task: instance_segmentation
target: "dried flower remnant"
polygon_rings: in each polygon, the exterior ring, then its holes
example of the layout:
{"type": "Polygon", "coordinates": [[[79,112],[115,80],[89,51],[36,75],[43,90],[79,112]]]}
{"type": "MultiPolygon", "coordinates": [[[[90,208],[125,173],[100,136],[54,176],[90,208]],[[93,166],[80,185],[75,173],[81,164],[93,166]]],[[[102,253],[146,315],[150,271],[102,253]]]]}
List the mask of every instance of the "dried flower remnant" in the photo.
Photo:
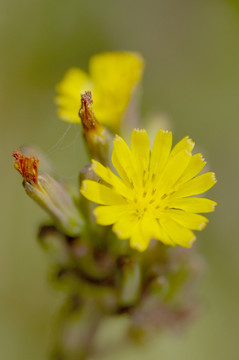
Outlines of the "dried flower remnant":
{"type": "Polygon", "coordinates": [[[107,164],[110,135],[108,131],[98,122],[95,116],[93,109],[93,101],[91,92],[88,91],[81,95],[81,107],[79,113],[79,117],[81,118],[83,130],[83,135],[85,139],[85,143],[89,153],[90,157],[98,160],[106,164],[107,164]]]}
{"type": "Polygon", "coordinates": [[[16,160],[14,164],[15,169],[21,174],[24,179],[25,180],[32,184],[38,184],[38,171],[39,159],[35,157],[31,156],[32,157],[24,156],[21,152],[19,148],[18,150],[14,151],[12,155],[15,159],[16,160]]]}
{"type": "Polygon", "coordinates": [[[86,133],[90,130],[94,130],[99,129],[100,125],[96,119],[92,108],[93,102],[92,95],[90,91],[86,91],[85,93],[81,95],[81,108],[79,112],[79,115],[82,121],[82,123],[85,133],[86,133]]]}
{"type": "Polygon", "coordinates": [[[14,167],[22,176],[24,180],[23,185],[27,194],[49,213],[54,219],[61,230],[65,233],[72,236],[80,234],[84,227],[84,222],[81,214],[79,210],[75,205],[73,200],[63,186],[48,174],[44,172],[38,172],[39,159],[35,157],[28,157],[23,155],[20,150],[13,151],[13,156],[15,159],[14,167]]]}

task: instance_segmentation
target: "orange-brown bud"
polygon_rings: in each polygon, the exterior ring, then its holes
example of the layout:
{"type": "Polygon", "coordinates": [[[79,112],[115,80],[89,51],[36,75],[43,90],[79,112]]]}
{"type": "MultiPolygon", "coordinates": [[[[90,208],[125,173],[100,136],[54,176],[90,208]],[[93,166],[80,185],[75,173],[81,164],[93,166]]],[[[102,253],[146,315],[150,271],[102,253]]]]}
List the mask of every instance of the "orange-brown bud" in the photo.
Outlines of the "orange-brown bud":
{"type": "Polygon", "coordinates": [[[102,128],[102,127],[96,119],[95,115],[93,111],[93,102],[92,95],[90,91],[86,91],[85,93],[81,95],[81,108],[79,112],[79,115],[81,119],[84,130],[85,133],[91,130],[95,130],[98,128],[102,128]]]}
{"type": "Polygon", "coordinates": [[[25,180],[31,184],[38,184],[38,171],[39,159],[32,156],[30,157],[24,156],[21,152],[19,148],[18,150],[14,151],[12,155],[15,159],[14,167],[22,176],[25,180]]]}
{"type": "Polygon", "coordinates": [[[81,212],[77,207],[73,199],[66,189],[57,181],[46,172],[38,172],[39,159],[33,156],[24,156],[20,150],[20,148],[12,153],[15,160],[14,166],[24,179],[23,184],[24,188],[28,196],[29,196],[48,212],[50,213],[55,220],[55,223],[60,230],[67,235],[72,236],[77,236],[83,232],[85,224],[81,212]]]}
{"type": "Polygon", "coordinates": [[[86,144],[90,157],[96,159],[100,161],[104,164],[108,164],[108,156],[109,144],[110,136],[108,132],[97,120],[94,113],[93,108],[93,101],[91,92],[88,91],[81,95],[81,107],[79,113],[82,123],[83,129],[83,133],[85,140],[86,144]]]}

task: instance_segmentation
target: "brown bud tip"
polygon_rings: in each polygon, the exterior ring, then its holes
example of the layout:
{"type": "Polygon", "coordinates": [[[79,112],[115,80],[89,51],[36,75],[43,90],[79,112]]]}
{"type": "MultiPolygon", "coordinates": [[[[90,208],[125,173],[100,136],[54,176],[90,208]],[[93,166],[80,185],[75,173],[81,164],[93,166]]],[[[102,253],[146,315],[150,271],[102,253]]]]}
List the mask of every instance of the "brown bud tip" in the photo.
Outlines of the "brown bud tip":
{"type": "Polygon", "coordinates": [[[34,184],[38,185],[38,171],[39,159],[38,159],[34,157],[30,157],[24,156],[21,152],[19,148],[18,150],[14,151],[12,155],[15,159],[14,167],[22,176],[25,180],[33,185],[34,184]]]}
{"type": "Polygon", "coordinates": [[[81,108],[79,112],[79,115],[81,119],[83,127],[85,132],[95,129],[99,124],[95,117],[95,115],[93,111],[92,104],[93,104],[92,95],[90,91],[86,91],[85,93],[81,95],[81,108]]]}

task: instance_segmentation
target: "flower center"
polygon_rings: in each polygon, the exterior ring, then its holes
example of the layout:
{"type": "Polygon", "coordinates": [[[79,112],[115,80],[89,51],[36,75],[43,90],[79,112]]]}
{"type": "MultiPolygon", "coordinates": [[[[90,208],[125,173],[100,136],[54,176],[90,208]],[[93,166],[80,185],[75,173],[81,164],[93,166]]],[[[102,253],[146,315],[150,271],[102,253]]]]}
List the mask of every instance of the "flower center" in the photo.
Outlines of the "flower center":
{"type": "Polygon", "coordinates": [[[152,189],[152,190],[144,188],[141,192],[136,192],[133,203],[134,211],[137,218],[140,219],[143,217],[146,212],[154,213],[155,211],[159,209],[160,203],[159,199],[157,197],[156,193],[156,189],[152,189]]]}

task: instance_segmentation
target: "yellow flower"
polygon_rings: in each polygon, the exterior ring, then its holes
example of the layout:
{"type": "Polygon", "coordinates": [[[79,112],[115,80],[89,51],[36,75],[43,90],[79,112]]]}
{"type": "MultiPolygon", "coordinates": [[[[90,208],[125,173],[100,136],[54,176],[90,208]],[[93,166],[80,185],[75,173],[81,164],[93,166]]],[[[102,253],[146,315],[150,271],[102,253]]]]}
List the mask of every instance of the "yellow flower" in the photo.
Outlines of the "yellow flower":
{"type": "Polygon", "coordinates": [[[63,79],[57,86],[58,95],[56,99],[58,106],[58,113],[62,120],[77,123],[81,122],[78,115],[81,104],[81,94],[87,91],[91,91],[94,99],[94,111],[97,119],[103,124],[107,125],[112,128],[118,128],[122,115],[126,108],[129,102],[132,90],[136,84],[140,81],[143,69],[143,60],[139,54],[127,52],[106,52],[94,56],[90,59],[89,68],[89,74],[78,68],[72,68],[68,70],[63,79]]]}
{"type": "Polygon", "coordinates": [[[192,230],[202,230],[208,222],[207,218],[196,213],[206,213],[214,210],[216,202],[205,198],[191,197],[197,194],[201,194],[211,188],[216,182],[214,173],[208,172],[196,177],[206,164],[201,154],[191,155],[195,143],[186,136],[172,148],[172,133],[160,129],[157,134],[151,152],[149,138],[146,130],[134,129],[131,136],[131,150],[122,138],[116,135],[114,142],[114,147],[112,155],[112,163],[120,177],[116,175],[108,168],[93,159],[92,166],[94,171],[103,180],[99,183],[91,180],[83,180],[81,192],[87,199],[102,205],[95,208],[94,213],[97,223],[101,225],[113,225],[113,230],[120,239],[130,239],[130,246],[140,251],[144,251],[148,246],[152,237],[168,245],[179,245],[189,248],[196,238],[192,230]]]}

